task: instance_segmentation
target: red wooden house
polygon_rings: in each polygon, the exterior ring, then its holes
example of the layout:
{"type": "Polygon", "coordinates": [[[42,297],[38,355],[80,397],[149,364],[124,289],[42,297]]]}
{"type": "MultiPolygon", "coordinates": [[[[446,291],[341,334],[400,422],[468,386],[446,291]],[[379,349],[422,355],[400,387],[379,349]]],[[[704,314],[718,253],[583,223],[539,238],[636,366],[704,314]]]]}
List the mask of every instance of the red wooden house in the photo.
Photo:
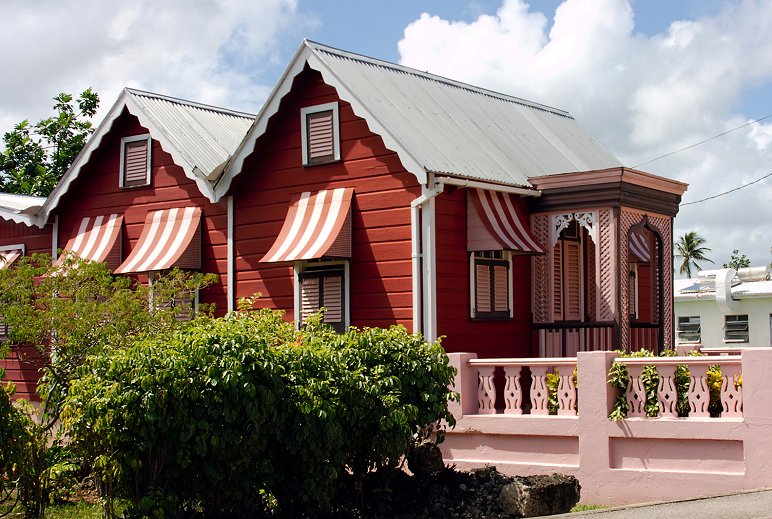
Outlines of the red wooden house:
{"type": "MultiPolygon", "coordinates": [[[[12,268],[15,261],[24,256],[39,253],[51,254],[52,229],[50,225],[37,226],[33,224],[33,219],[44,203],[46,198],[0,193],[0,269],[12,268]]],[[[12,348],[6,358],[0,360],[0,368],[4,369],[8,378],[16,382],[17,389],[16,397],[36,401],[35,386],[39,368],[44,360],[31,348],[12,348]]],[[[7,341],[9,328],[0,320],[0,341],[7,341]]]]}
{"type": "Polygon", "coordinates": [[[686,185],[625,168],[565,112],[396,65],[304,41],[295,55],[214,189],[217,196],[233,196],[236,295],[245,296],[260,292],[262,305],[283,310],[301,326],[309,312],[326,307],[325,320],[338,327],[403,324],[431,339],[442,335],[448,351],[475,351],[484,356],[522,356],[572,353],[577,350],[646,345],[629,341],[634,323],[648,330],[642,340],[660,346],[672,337],[672,305],[669,298],[671,223],[686,185]],[[645,261],[628,253],[631,236],[639,236],[650,257],[645,261]]]}
{"type": "MultiPolygon", "coordinates": [[[[59,250],[70,251],[87,260],[103,261],[117,274],[135,275],[144,281],[155,272],[177,267],[221,275],[220,283],[205,290],[195,300],[215,304],[217,313],[222,314],[229,309],[230,293],[228,230],[232,206],[227,198],[216,200],[213,187],[227,160],[236,149],[252,123],[254,116],[131,89],[125,89],[65,175],[47,199],[36,199],[23,208],[19,197],[0,196],[0,223],[5,219],[13,222],[0,227],[0,255],[5,246],[21,244],[25,252],[48,252],[56,256],[59,250]]],[[[9,378],[25,388],[18,396],[28,397],[33,394],[38,371],[9,366],[9,378]]],[[[17,348],[5,363],[16,362],[17,348]]]]}

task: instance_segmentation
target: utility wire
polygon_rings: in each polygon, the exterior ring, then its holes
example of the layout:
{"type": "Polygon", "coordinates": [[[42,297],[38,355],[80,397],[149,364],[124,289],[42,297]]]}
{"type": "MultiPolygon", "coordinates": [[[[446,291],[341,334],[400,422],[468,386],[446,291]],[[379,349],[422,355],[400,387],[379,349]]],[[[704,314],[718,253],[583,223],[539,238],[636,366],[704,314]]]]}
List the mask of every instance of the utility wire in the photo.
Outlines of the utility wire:
{"type": "Polygon", "coordinates": [[[636,165],[632,167],[636,169],[640,167],[670,156],[675,154],[700,145],[723,136],[740,129],[759,122],[771,117],[772,117],[772,113],[761,118],[752,121],[732,129],[728,130],[709,138],[657,157],[636,165]]]}
{"type": "Polygon", "coordinates": [[[772,176],[772,172],[771,172],[757,179],[746,184],[740,186],[721,193],[698,200],[693,202],[681,203],[680,206],[683,206],[695,204],[709,200],[717,198],[744,188],[757,183],[771,176],[772,176]]]}

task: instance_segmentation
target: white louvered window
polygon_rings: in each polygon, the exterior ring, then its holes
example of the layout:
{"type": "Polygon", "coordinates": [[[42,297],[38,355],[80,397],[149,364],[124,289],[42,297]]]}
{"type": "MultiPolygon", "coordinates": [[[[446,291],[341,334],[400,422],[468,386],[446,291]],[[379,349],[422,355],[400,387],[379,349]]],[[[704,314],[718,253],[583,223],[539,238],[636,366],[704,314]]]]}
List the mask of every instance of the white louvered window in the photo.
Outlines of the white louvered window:
{"type": "Polygon", "coordinates": [[[701,340],[701,325],[699,316],[679,316],[678,321],[677,338],[679,343],[699,343],[701,340]]]}
{"type": "Polygon", "coordinates": [[[331,326],[341,334],[347,330],[347,315],[346,306],[347,298],[346,263],[337,262],[329,264],[321,263],[317,264],[313,263],[307,264],[297,273],[298,285],[297,296],[298,322],[299,327],[304,326],[310,315],[318,312],[324,307],[323,321],[331,326]]]}
{"type": "Polygon", "coordinates": [[[744,315],[729,315],[725,316],[725,331],[724,342],[736,342],[749,343],[749,327],[748,314],[744,315]]]}
{"type": "Polygon", "coordinates": [[[512,292],[511,269],[511,254],[506,251],[478,251],[471,253],[470,265],[471,273],[470,279],[471,289],[471,318],[476,319],[507,319],[512,317],[512,292]]]}
{"type": "Polygon", "coordinates": [[[130,188],[150,185],[151,157],[151,138],[149,134],[136,136],[124,137],[121,142],[121,152],[119,184],[121,188],[130,188]]]}
{"type": "Polygon", "coordinates": [[[340,160],[340,148],[338,102],[308,107],[301,109],[302,162],[304,166],[323,164],[340,160]]]}

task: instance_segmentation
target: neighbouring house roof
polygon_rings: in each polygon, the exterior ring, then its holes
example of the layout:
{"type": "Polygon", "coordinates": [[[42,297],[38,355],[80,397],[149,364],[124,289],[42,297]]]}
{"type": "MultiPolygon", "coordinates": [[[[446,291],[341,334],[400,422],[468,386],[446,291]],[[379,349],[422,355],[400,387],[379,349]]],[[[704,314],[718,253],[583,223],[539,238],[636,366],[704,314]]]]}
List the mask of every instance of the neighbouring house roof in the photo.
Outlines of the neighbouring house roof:
{"type": "Polygon", "coordinates": [[[159,141],[164,150],[172,155],[175,163],[183,168],[186,176],[195,182],[203,195],[214,202],[215,198],[211,180],[218,177],[228,159],[246,135],[254,119],[254,115],[215,107],[133,89],[125,88],[107,115],[59,183],[49,196],[38,217],[44,223],[77,178],[95,150],[99,148],[101,141],[109,132],[113,124],[125,110],[137,117],[141,125],[148,129],[153,139],[159,141]]]}
{"type": "Polygon", "coordinates": [[[219,197],[227,191],[233,178],[240,173],[244,159],[253,151],[255,142],[266,130],[268,119],[278,111],[281,99],[291,90],[293,79],[307,66],[320,72],[325,82],[335,88],[340,98],[351,104],[355,114],[365,119],[370,129],[383,138],[386,147],[397,153],[403,165],[423,183],[429,173],[447,175],[530,188],[529,177],[577,171],[588,171],[622,166],[620,162],[584,130],[567,112],[387,62],[366,57],[304,40],[263,107],[247,137],[233,157],[216,189],[219,197]]]}
{"type": "MultiPolygon", "coordinates": [[[[674,279],[674,301],[714,300],[716,296],[715,286],[710,286],[700,285],[700,279],[697,278],[693,279],[674,279]]],[[[763,298],[772,297],[772,280],[746,281],[736,280],[731,289],[732,299],[738,299],[763,298]]]]}
{"type": "Polygon", "coordinates": [[[32,226],[34,217],[43,205],[47,198],[42,197],[4,193],[0,193],[0,218],[32,226]]]}

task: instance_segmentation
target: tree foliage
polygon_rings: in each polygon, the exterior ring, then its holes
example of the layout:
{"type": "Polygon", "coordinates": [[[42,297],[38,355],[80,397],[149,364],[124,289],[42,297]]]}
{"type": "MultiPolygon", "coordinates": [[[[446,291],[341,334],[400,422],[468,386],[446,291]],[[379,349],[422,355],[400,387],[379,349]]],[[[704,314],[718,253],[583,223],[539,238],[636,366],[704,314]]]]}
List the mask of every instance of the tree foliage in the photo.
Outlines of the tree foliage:
{"type": "Polygon", "coordinates": [[[681,262],[679,269],[679,273],[686,274],[688,278],[692,278],[692,270],[700,271],[703,268],[696,262],[701,261],[712,263],[714,262],[705,255],[712,250],[704,246],[706,240],[694,231],[686,233],[679,238],[676,244],[676,256],[681,262]]]}
{"type": "Polygon", "coordinates": [[[99,102],[98,95],[88,88],[76,100],[71,94],[61,93],[53,98],[55,114],[33,125],[26,119],[17,124],[13,130],[4,134],[4,149],[0,155],[0,191],[11,193],[44,196],[50,193],[85,145],[87,139],[94,130],[90,120],[96,112],[99,102]]]}
{"type": "Polygon", "coordinates": [[[741,268],[747,268],[751,266],[750,260],[745,254],[741,254],[738,249],[734,249],[729,262],[723,264],[723,268],[731,268],[735,270],[739,270],[741,268]]]}
{"type": "Polygon", "coordinates": [[[143,338],[132,347],[91,357],[69,392],[63,421],[75,445],[95,463],[105,490],[131,500],[130,516],[178,516],[197,512],[207,516],[251,516],[269,508],[283,517],[300,517],[334,509],[335,488],[350,474],[397,465],[416,437],[440,420],[453,421],[446,408],[454,372],[439,344],[429,344],[402,328],[356,330],[338,336],[317,317],[300,333],[276,311],[257,310],[222,319],[200,320],[171,335],[143,338]]]}

